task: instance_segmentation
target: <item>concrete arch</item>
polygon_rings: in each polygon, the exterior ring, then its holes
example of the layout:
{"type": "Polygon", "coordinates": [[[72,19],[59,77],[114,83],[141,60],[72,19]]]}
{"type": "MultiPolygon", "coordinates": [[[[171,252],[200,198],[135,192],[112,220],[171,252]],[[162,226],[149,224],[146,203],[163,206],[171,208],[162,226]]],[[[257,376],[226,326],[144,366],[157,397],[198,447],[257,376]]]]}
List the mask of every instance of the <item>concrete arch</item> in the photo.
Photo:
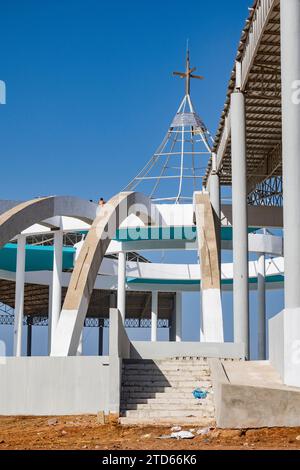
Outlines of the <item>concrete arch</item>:
{"type": "Polygon", "coordinates": [[[97,214],[98,205],[89,201],[74,197],[66,196],[51,196],[47,197],[39,198],[20,203],[11,208],[0,215],[0,247],[27,228],[46,219],[57,216],[67,216],[77,218],[86,222],[92,223],[97,214]]]}
{"type": "Polygon", "coordinates": [[[76,355],[79,341],[90,299],[101,263],[111,240],[114,236],[119,226],[131,213],[135,212],[140,219],[147,224],[151,222],[151,202],[149,198],[140,193],[132,192],[121,192],[109,200],[101,210],[94,221],[90,229],[83,245],[73,271],[61,313],[54,336],[51,356],[61,356],[76,355]]]}

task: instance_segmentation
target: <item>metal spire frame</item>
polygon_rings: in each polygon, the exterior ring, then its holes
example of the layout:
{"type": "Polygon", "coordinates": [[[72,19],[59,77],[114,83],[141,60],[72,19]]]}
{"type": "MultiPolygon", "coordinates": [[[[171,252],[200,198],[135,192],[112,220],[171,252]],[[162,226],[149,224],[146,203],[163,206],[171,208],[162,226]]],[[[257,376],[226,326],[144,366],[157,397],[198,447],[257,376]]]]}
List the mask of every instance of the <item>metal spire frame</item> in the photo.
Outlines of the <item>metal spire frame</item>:
{"type": "Polygon", "coordinates": [[[190,95],[190,78],[200,79],[204,77],[192,74],[196,69],[190,67],[189,51],[187,49],[185,72],[173,72],[173,74],[185,79],[185,94],[175,115],[164,139],[152,157],[144,167],[127,186],[124,190],[131,191],[138,189],[149,196],[155,202],[168,202],[177,204],[192,201],[192,195],[195,190],[201,190],[207,162],[211,155],[213,140],[209,132],[195,110],[190,95]]]}

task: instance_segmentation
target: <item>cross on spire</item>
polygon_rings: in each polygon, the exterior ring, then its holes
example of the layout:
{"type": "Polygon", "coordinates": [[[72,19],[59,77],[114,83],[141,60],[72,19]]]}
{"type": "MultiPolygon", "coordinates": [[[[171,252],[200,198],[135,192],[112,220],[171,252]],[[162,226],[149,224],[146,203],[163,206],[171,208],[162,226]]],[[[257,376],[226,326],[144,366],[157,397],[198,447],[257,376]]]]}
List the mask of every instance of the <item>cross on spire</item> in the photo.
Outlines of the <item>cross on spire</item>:
{"type": "Polygon", "coordinates": [[[194,75],[193,73],[196,69],[196,67],[190,68],[190,61],[189,50],[187,47],[186,58],[186,71],[184,72],[173,72],[173,75],[179,76],[181,78],[185,78],[185,94],[189,96],[190,94],[190,79],[193,78],[200,79],[204,79],[204,77],[202,76],[194,75]]]}

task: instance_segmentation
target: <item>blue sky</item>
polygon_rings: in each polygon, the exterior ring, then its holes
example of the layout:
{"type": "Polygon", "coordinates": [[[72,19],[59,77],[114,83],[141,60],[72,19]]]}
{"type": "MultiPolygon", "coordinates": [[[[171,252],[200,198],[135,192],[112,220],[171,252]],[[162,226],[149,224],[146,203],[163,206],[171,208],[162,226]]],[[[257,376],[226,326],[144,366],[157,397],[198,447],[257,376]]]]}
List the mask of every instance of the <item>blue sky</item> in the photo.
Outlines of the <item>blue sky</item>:
{"type": "MultiPolygon", "coordinates": [[[[197,66],[197,73],[205,75],[205,81],[192,83],[192,97],[197,110],[211,132],[215,133],[223,106],[229,77],[233,66],[238,43],[252,0],[205,1],[153,0],[134,0],[107,2],[100,0],[12,0],[1,2],[1,21],[0,38],[1,46],[0,78],[7,83],[7,104],[0,107],[0,149],[2,174],[0,192],[0,199],[22,199],[51,194],[71,194],[94,200],[101,196],[108,198],[123,188],[146,162],[162,139],[183,95],[183,82],[172,76],[172,70],[183,70],[186,42],[189,37],[192,65],[197,66]]],[[[194,323],[198,321],[198,299],[191,295],[184,299],[185,310],[192,312],[185,320],[185,339],[194,339],[194,323]]],[[[225,294],[227,338],[231,337],[231,297],[225,294]]],[[[283,296],[279,293],[271,296],[269,315],[279,311],[283,296]]],[[[251,294],[253,307],[251,311],[255,316],[255,297],[251,294]]]]}
{"type": "Polygon", "coordinates": [[[172,0],[155,1],[137,0],[106,2],[99,0],[42,0],[1,1],[1,50],[0,77],[7,84],[7,105],[0,108],[1,155],[2,171],[12,176],[1,180],[0,198],[25,198],[45,194],[72,194],[95,199],[102,194],[107,198],[122,188],[148,159],[162,139],[183,95],[183,81],[172,76],[172,71],[184,68],[186,38],[190,40],[192,64],[197,66],[197,72],[205,76],[205,81],[193,83],[192,94],[197,110],[213,134],[216,129],[225,98],[225,93],[242,27],[248,14],[247,7],[251,0],[207,1],[191,0],[186,6],[182,1],[172,0]]]}

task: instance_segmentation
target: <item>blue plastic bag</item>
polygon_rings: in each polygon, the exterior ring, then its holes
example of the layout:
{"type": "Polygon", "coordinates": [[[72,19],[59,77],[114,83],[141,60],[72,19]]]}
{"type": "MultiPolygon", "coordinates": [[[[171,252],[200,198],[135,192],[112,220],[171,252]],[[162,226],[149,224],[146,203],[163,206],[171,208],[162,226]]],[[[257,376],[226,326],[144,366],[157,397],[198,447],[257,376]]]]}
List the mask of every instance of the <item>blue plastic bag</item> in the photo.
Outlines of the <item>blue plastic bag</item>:
{"type": "Polygon", "coordinates": [[[208,392],[200,389],[196,389],[192,392],[194,397],[194,398],[199,399],[205,399],[207,396],[208,392]]]}

